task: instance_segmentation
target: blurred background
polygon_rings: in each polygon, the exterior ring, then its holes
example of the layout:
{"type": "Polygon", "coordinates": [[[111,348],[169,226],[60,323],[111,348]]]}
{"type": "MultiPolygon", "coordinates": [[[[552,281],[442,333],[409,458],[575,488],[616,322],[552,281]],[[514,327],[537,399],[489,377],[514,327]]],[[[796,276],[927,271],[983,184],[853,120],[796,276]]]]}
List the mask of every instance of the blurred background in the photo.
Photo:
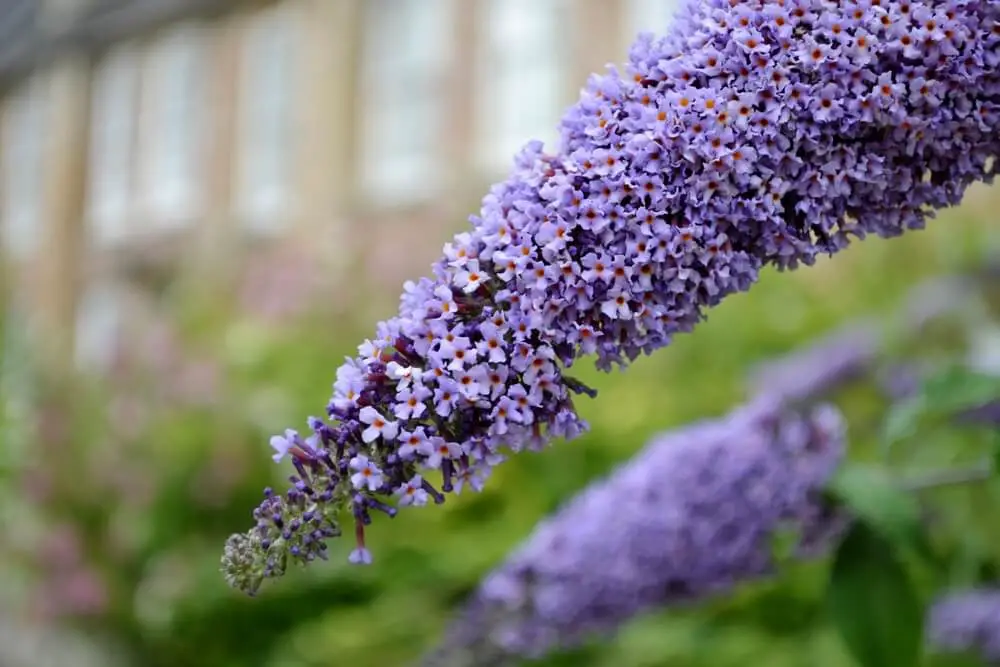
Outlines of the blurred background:
{"type": "MultiPolygon", "coordinates": [[[[377,565],[361,570],[346,565],[346,549],[335,545],[333,562],[294,573],[250,602],[227,588],[217,570],[224,537],[248,527],[262,488],[290,472],[270,461],[267,437],[323,411],[337,365],[395,306],[402,280],[425,274],[449,234],[462,228],[489,184],[504,177],[514,151],[532,137],[553,142],[559,117],[591,72],[624,59],[635,32],[667,27],[675,2],[651,0],[0,0],[0,328],[0,667],[56,665],[247,666],[404,665],[437,640],[450,612],[543,514],[636,450],[656,431],[723,411],[744,396],[744,374],[757,361],[783,353],[852,318],[890,310],[918,281],[940,274],[978,270],[998,246],[994,215],[1000,194],[982,186],[927,231],[889,242],[874,240],[791,276],[768,274],[752,293],[731,298],[694,335],[619,375],[584,374],[602,396],[581,406],[594,431],[583,439],[507,462],[482,494],[377,523],[370,534],[377,565]]],[[[544,663],[583,665],[821,665],[847,664],[815,617],[815,573],[722,605],[642,620],[611,642],[544,663]]],[[[1000,350],[997,322],[977,316],[972,330],[943,337],[955,349],[1000,350]]],[[[880,400],[860,389],[853,402],[861,447],[880,414],[880,400]]],[[[986,531],[982,548],[1000,552],[1000,536],[986,531]]]]}

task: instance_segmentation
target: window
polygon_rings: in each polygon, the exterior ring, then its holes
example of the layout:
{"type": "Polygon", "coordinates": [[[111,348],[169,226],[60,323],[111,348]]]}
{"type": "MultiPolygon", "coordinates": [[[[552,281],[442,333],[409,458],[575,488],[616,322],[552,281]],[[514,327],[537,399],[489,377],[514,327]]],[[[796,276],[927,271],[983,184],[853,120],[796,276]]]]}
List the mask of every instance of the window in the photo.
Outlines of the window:
{"type": "Polygon", "coordinates": [[[551,149],[558,138],[558,125],[561,108],[567,101],[564,92],[565,85],[566,43],[559,40],[565,34],[566,6],[562,0],[491,0],[485,4],[482,33],[487,46],[482,53],[480,84],[477,97],[481,104],[479,113],[482,163],[489,170],[507,170],[512,164],[513,157],[529,140],[540,139],[551,149]]]}
{"type": "Polygon", "coordinates": [[[91,140],[87,213],[91,229],[99,241],[114,242],[127,234],[132,214],[132,180],[138,97],[139,72],[134,46],[124,45],[111,50],[97,66],[93,87],[91,140]]]}
{"type": "Polygon", "coordinates": [[[187,223],[198,213],[201,204],[202,150],[207,107],[206,87],[208,70],[203,30],[194,24],[178,25],[162,34],[152,46],[147,58],[143,94],[143,182],[142,187],[144,208],[150,216],[149,224],[166,228],[187,223]]]}
{"type": "Polygon", "coordinates": [[[110,284],[95,284],[87,288],[82,296],[78,308],[75,335],[75,360],[78,367],[83,371],[100,372],[108,370],[113,362],[118,348],[122,321],[122,292],[110,284]]]}
{"type": "Polygon", "coordinates": [[[640,32],[651,32],[659,36],[664,34],[672,22],[675,14],[679,7],[681,0],[628,0],[627,5],[628,16],[625,25],[628,31],[625,42],[630,46],[640,32]]]}
{"type": "Polygon", "coordinates": [[[364,124],[362,185],[368,195],[381,202],[398,205],[423,199],[436,194],[441,139],[445,129],[443,115],[447,108],[445,80],[454,30],[452,24],[453,0],[371,0],[363,4],[367,10],[362,99],[364,103],[362,114],[364,124]]]}
{"type": "Polygon", "coordinates": [[[37,249],[41,235],[46,109],[44,102],[44,81],[36,77],[27,81],[10,94],[3,114],[2,159],[2,183],[0,199],[0,245],[16,258],[27,257],[37,249]]]}
{"type": "Polygon", "coordinates": [[[296,17],[287,5],[277,5],[263,10],[253,18],[243,43],[241,56],[238,131],[239,160],[236,166],[236,197],[239,213],[248,226],[259,231],[276,230],[288,219],[292,202],[292,186],[294,147],[294,117],[296,61],[296,17]]]}

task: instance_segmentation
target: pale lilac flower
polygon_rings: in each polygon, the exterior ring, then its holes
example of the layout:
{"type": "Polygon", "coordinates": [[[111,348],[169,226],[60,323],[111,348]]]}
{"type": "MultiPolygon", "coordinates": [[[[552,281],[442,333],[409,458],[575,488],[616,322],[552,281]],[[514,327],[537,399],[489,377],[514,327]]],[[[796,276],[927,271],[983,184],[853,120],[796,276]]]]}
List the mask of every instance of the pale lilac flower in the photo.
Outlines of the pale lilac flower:
{"type": "Polygon", "coordinates": [[[398,388],[403,389],[407,388],[414,382],[421,382],[423,370],[422,369],[404,365],[395,361],[391,361],[387,364],[386,371],[389,378],[398,381],[398,388]]]}
{"type": "Polygon", "coordinates": [[[433,452],[433,445],[426,434],[425,427],[419,426],[412,431],[401,431],[397,437],[400,443],[399,456],[404,460],[411,460],[418,454],[425,456],[430,456],[433,452]]]}
{"type": "Polygon", "coordinates": [[[389,441],[395,438],[398,432],[398,423],[387,419],[373,407],[367,406],[362,408],[359,414],[360,421],[367,426],[362,433],[361,437],[364,442],[370,443],[379,438],[389,441]]]}
{"type": "Polygon", "coordinates": [[[477,365],[472,367],[464,369],[455,376],[457,385],[463,397],[467,400],[474,402],[487,390],[487,369],[481,365],[477,365]]]}
{"type": "Polygon", "coordinates": [[[337,374],[337,379],[334,385],[334,395],[331,401],[331,406],[339,410],[349,410],[357,406],[357,401],[365,387],[364,377],[360,369],[352,363],[349,362],[339,368],[337,374]]]}
{"type": "Polygon", "coordinates": [[[454,485],[454,493],[459,494],[467,486],[478,492],[482,491],[495,463],[486,460],[485,465],[477,463],[462,470],[456,477],[454,485]]]}
{"type": "Polygon", "coordinates": [[[283,435],[279,436],[272,436],[270,440],[270,445],[276,452],[272,457],[275,462],[280,462],[287,453],[291,447],[295,445],[298,439],[298,432],[292,429],[286,429],[283,435]]]}
{"type": "MultiPolygon", "coordinates": [[[[421,418],[425,414],[427,407],[425,401],[433,396],[433,392],[425,386],[419,385],[411,389],[409,388],[402,388],[397,392],[394,413],[397,419],[404,421],[412,419],[417,420],[421,418]]],[[[382,437],[386,437],[384,431],[382,437]]]]}
{"type": "Polygon", "coordinates": [[[356,471],[351,476],[351,482],[356,489],[363,490],[376,491],[381,488],[383,481],[383,476],[381,471],[367,456],[361,455],[357,455],[350,460],[350,470],[356,471]]]}
{"type": "Polygon", "coordinates": [[[440,318],[444,320],[451,319],[457,311],[458,307],[450,288],[444,284],[435,289],[433,294],[436,299],[431,302],[433,306],[438,312],[440,318]]]}
{"type": "Polygon", "coordinates": [[[470,260],[464,264],[464,268],[456,272],[455,277],[455,285],[461,289],[465,294],[470,294],[476,291],[483,283],[487,277],[484,271],[480,268],[478,260],[470,260]]]}
{"type": "Polygon", "coordinates": [[[441,468],[443,464],[458,458],[463,454],[460,446],[441,437],[437,437],[431,440],[432,449],[431,452],[427,457],[424,462],[427,467],[432,469],[441,468]]]}
{"type": "Polygon", "coordinates": [[[438,416],[446,418],[451,415],[462,396],[460,387],[457,381],[449,377],[444,377],[439,380],[435,392],[434,399],[436,406],[435,411],[438,416]]]}
{"type": "Polygon", "coordinates": [[[361,565],[370,565],[373,561],[372,555],[369,549],[363,547],[352,549],[348,557],[348,561],[352,564],[361,565]]]}
{"type": "Polygon", "coordinates": [[[506,359],[506,345],[503,334],[498,326],[490,322],[486,322],[481,326],[480,331],[482,339],[476,346],[481,356],[485,357],[486,361],[491,364],[502,364],[506,359]]]}
{"type": "Polygon", "coordinates": [[[396,495],[399,496],[399,505],[404,506],[410,505],[417,506],[422,506],[427,503],[429,496],[426,491],[422,488],[422,477],[418,474],[397,488],[396,495]]]}
{"type": "Polygon", "coordinates": [[[453,242],[449,242],[445,244],[443,253],[450,266],[457,267],[463,267],[467,265],[469,261],[475,258],[475,254],[470,253],[471,244],[469,243],[470,237],[469,233],[463,232],[456,236],[453,242]]]}

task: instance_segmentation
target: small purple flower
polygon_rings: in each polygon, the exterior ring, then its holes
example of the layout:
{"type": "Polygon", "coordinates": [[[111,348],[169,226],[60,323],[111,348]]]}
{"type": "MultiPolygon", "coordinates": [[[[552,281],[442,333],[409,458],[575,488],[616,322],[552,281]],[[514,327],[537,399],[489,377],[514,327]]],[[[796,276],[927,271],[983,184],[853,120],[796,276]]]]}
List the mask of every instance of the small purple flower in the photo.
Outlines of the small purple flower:
{"type": "Polygon", "coordinates": [[[484,282],[488,277],[486,273],[480,268],[478,260],[470,260],[464,264],[462,269],[456,272],[455,277],[455,285],[467,294],[475,292],[484,282]]]}
{"type": "Polygon", "coordinates": [[[441,417],[446,418],[451,415],[462,396],[460,387],[457,381],[449,377],[443,377],[438,381],[436,389],[434,393],[435,413],[441,417]]]}
{"type": "MultiPolygon", "coordinates": [[[[413,388],[403,388],[398,391],[396,395],[396,404],[394,410],[395,416],[400,420],[404,421],[412,419],[420,419],[426,411],[427,407],[425,401],[433,396],[433,392],[425,386],[417,386],[413,388]]],[[[387,437],[383,428],[382,437],[387,437]]]]}
{"type": "Polygon", "coordinates": [[[359,565],[370,565],[373,561],[372,555],[369,549],[363,547],[352,549],[348,557],[348,561],[352,564],[359,565]]]}
{"type": "Polygon", "coordinates": [[[423,373],[422,369],[404,365],[392,360],[386,367],[386,373],[389,378],[398,381],[398,388],[403,389],[408,388],[412,382],[420,382],[422,378],[423,373]]]}
{"type": "Polygon", "coordinates": [[[288,452],[290,448],[294,446],[299,439],[297,431],[290,429],[286,429],[283,435],[279,436],[272,436],[270,440],[270,445],[276,452],[272,457],[276,463],[280,462],[288,452]]]}
{"type": "Polygon", "coordinates": [[[431,452],[423,463],[429,468],[436,469],[442,467],[443,463],[456,459],[461,456],[462,452],[461,447],[457,444],[440,437],[436,437],[431,440],[431,452]]]}
{"type": "Polygon", "coordinates": [[[485,486],[486,481],[492,471],[493,466],[497,462],[487,462],[487,465],[478,464],[462,469],[456,478],[454,486],[454,492],[459,495],[463,488],[467,486],[477,492],[482,491],[485,486]]]}
{"type": "Polygon", "coordinates": [[[396,489],[396,495],[399,496],[399,505],[404,506],[410,505],[417,506],[422,506],[427,503],[429,496],[427,492],[422,487],[423,481],[421,475],[416,475],[396,489]]]}
{"type": "Polygon", "coordinates": [[[359,414],[360,421],[367,426],[362,433],[361,438],[366,443],[370,443],[379,438],[387,440],[393,440],[396,436],[398,432],[398,423],[387,419],[374,408],[370,406],[363,407],[359,414]]]}
{"type": "Polygon", "coordinates": [[[506,359],[506,345],[500,327],[490,322],[485,322],[480,327],[479,332],[482,338],[477,346],[480,356],[484,357],[489,364],[502,364],[506,359]]]}
{"type": "Polygon", "coordinates": [[[458,307],[451,290],[449,286],[441,285],[435,289],[433,294],[436,299],[431,302],[431,306],[439,313],[439,317],[444,320],[451,319],[457,311],[458,307]]]}
{"type": "Polygon", "coordinates": [[[433,451],[433,446],[425,431],[425,427],[421,426],[417,426],[413,431],[401,431],[398,436],[398,439],[401,444],[399,450],[399,456],[404,460],[412,460],[417,454],[421,454],[425,456],[430,456],[433,451]]]}
{"type": "Polygon", "coordinates": [[[381,488],[383,481],[383,476],[380,469],[364,455],[357,455],[350,460],[350,470],[356,471],[351,476],[351,482],[356,489],[363,490],[376,491],[381,488]]]}

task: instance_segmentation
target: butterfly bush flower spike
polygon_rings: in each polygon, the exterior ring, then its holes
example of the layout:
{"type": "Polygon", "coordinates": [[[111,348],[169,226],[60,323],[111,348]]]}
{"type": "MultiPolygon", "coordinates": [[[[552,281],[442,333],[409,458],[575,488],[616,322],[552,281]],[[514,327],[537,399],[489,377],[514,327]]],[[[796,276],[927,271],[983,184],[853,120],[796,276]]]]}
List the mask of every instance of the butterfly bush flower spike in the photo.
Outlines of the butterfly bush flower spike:
{"type": "Polygon", "coordinates": [[[1000,146],[1000,5],[972,0],[888,2],[701,0],[685,5],[666,37],[639,36],[624,67],[593,76],[561,122],[561,144],[551,154],[532,141],[517,155],[509,178],[491,187],[469,229],[448,242],[430,277],[405,284],[398,315],[377,325],[375,333],[339,370],[325,420],[310,420],[312,447],[277,439],[272,443],[296,467],[287,495],[265,497],[250,535],[235,539],[222,561],[225,574],[239,589],[254,590],[262,579],[279,575],[289,560],[305,563],[325,554],[324,539],[339,531],[337,521],[350,516],[359,550],[373,511],[392,515],[397,490],[420,476],[420,488],[436,503],[468,485],[478,489],[505,452],[539,448],[555,438],[571,439],[587,428],[574,407],[574,395],[594,393],[566,373],[581,356],[595,356],[598,367],[607,371],[666,346],[679,333],[690,331],[725,296],[748,289],[766,265],[789,270],[845,248],[851,238],[891,237],[923,226],[935,209],[958,203],[969,184],[992,179],[1000,146]],[[361,456],[373,467],[363,487],[353,482],[361,456]]]}
{"type": "Polygon", "coordinates": [[[780,530],[795,529],[800,537],[796,554],[809,555],[821,549],[844,525],[823,503],[821,491],[846,451],[842,417],[826,405],[804,413],[783,409],[779,402],[764,398],[718,419],[706,420],[657,437],[639,454],[603,480],[594,483],[537,526],[533,534],[506,561],[486,577],[448,631],[439,651],[427,657],[426,665],[514,664],[519,659],[540,657],[553,648],[570,646],[594,633],[608,633],[641,611],[699,600],[728,591],[741,582],[771,574],[776,565],[771,546],[780,530]]]}
{"type": "MultiPolygon", "coordinates": [[[[823,490],[847,450],[842,416],[829,406],[789,408],[781,394],[769,394],[720,418],[696,423],[654,438],[644,450],[606,477],[591,484],[537,526],[532,535],[484,579],[451,624],[438,646],[421,661],[429,667],[503,666],[542,656],[557,648],[570,648],[589,638],[613,633],[624,623],[645,611],[675,607],[716,597],[777,570],[778,557],[812,558],[834,547],[850,523],[850,516],[825,503],[823,490]],[[775,554],[776,538],[784,538],[789,530],[797,537],[775,554]]],[[[1000,664],[1000,590],[985,588],[950,593],[933,602],[926,618],[928,648],[936,653],[969,652],[1000,664]]],[[[813,396],[830,386],[831,373],[814,374],[813,396]]],[[[837,369],[841,360],[831,357],[828,368],[837,369]]]]}

